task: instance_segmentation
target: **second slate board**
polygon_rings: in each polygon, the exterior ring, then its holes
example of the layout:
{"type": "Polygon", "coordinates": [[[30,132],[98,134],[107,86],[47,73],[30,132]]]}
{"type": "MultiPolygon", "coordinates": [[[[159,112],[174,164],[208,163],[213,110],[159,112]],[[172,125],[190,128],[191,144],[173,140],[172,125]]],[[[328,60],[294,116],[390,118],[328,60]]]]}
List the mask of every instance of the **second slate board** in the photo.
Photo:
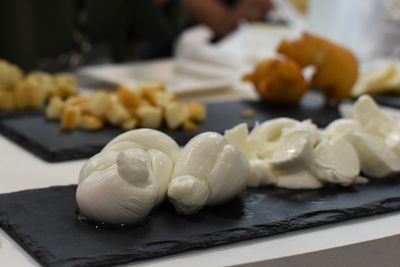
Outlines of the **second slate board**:
{"type": "MultiPolygon", "coordinates": [[[[41,115],[39,116],[28,116],[9,118],[0,121],[0,129],[1,133],[30,152],[47,161],[54,162],[58,162],[84,158],[88,158],[99,152],[108,142],[122,132],[120,129],[108,127],[97,131],[78,131],[66,132],[61,130],[58,122],[52,122],[47,120],[41,115]]],[[[169,130],[165,128],[160,129],[173,138],[178,144],[183,145],[187,143],[192,137],[201,132],[212,131],[222,133],[226,130],[242,122],[247,122],[251,128],[256,121],[262,122],[269,119],[277,117],[289,117],[302,120],[311,118],[318,126],[323,127],[333,120],[340,117],[336,107],[332,107],[324,106],[321,99],[312,94],[302,100],[304,101],[300,105],[287,107],[277,106],[272,106],[260,101],[246,101],[214,103],[207,105],[207,119],[200,124],[197,132],[186,132],[182,130],[169,130]],[[248,119],[243,118],[242,113],[246,110],[250,110],[254,112],[254,116],[248,119]]]]}
{"type": "Polygon", "coordinates": [[[366,185],[359,185],[347,188],[323,188],[318,190],[298,191],[267,188],[249,189],[238,198],[224,205],[205,208],[194,216],[179,216],[169,203],[165,202],[151,213],[147,220],[140,224],[129,228],[117,229],[96,228],[79,221],[75,213],[76,209],[75,194],[76,186],[64,186],[24,191],[0,195],[0,226],[17,242],[43,266],[109,266],[174,254],[196,249],[205,249],[220,245],[279,234],[287,232],[391,211],[400,210],[400,176],[389,180],[378,180],[366,185]]]}

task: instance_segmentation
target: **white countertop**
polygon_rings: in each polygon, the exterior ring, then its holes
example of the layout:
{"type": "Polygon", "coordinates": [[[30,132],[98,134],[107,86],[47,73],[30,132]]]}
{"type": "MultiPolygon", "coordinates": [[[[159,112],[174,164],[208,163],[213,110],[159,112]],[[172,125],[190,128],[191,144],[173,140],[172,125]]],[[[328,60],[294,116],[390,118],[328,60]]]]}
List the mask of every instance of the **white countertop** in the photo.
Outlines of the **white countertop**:
{"type": "MultiPolygon", "coordinates": [[[[254,266],[306,266],[304,265],[293,265],[293,261],[299,263],[301,259],[308,266],[317,266],[326,260],[333,264],[335,259],[334,255],[339,253],[341,266],[361,266],[361,260],[363,266],[376,266],[377,260],[381,258],[374,253],[368,253],[371,249],[379,244],[380,251],[379,255],[384,256],[386,264],[382,266],[396,266],[396,259],[400,245],[400,212],[379,216],[369,217],[341,223],[265,238],[204,250],[190,252],[174,256],[170,256],[138,263],[135,265],[146,266],[206,266],[220,266],[250,264],[254,266]],[[347,265],[344,263],[354,263],[355,259],[360,265],[347,265]],[[353,248],[356,254],[348,254],[353,248]],[[343,250],[342,246],[348,246],[343,250]]],[[[0,136],[0,193],[4,193],[33,188],[38,188],[56,185],[66,185],[74,183],[84,160],[62,163],[47,163],[27,152],[15,144],[0,136]]],[[[7,266],[39,266],[36,262],[16,244],[13,240],[0,230],[0,263],[7,263],[7,266]]]]}

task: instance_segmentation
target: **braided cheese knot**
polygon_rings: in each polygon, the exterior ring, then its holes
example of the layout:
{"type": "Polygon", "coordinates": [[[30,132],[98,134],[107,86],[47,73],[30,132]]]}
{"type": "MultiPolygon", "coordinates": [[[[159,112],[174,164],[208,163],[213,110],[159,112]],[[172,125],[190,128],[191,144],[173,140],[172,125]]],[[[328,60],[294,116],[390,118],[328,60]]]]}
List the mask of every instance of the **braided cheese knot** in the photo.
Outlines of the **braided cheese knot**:
{"type": "Polygon", "coordinates": [[[161,132],[150,129],[139,129],[130,131],[120,135],[114,139],[99,153],[91,158],[83,167],[80,173],[76,198],[80,211],[89,218],[108,223],[123,224],[134,223],[141,220],[147,216],[153,208],[165,198],[168,185],[170,181],[174,163],[180,153],[180,148],[173,139],[161,132]]]}
{"type": "Polygon", "coordinates": [[[248,162],[242,153],[233,146],[228,144],[226,140],[222,135],[212,132],[206,132],[195,137],[184,147],[176,162],[171,181],[168,187],[168,195],[169,199],[175,206],[177,212],[185,214],[192,214],[196,212],[206,205],[215,205],[232,199],[246,187],[246,183],[249,172],[248,162]]]}

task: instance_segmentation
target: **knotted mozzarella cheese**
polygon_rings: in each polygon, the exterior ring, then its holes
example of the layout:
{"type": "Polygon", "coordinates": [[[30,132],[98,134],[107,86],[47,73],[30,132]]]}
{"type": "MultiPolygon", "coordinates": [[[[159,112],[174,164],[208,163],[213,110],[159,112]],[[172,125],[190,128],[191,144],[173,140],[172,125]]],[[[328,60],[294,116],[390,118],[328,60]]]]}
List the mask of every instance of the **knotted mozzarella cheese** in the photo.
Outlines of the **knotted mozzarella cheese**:
{"type": "Polygon", "coordinates": [[[137,222],[147,216],[154,206],[164,199],[173,169],[173,165],[179,153],[180,149],[173,139],[158,131],[150,129],[140,129],[127,132],[115,138],[98,154],[91,158],[83,167],[80,174],[76,197],[80,211],[89,218],[108,223],[124,224],[137,222]]]}
{"type": "Polygon", "coordinates": [[[219,134],[211,132],[207,132],[194,137],[183,149],[175,164],[172,180],[168,188],[168,196],[178,212],[186,214],[191,214],[196,212],[205,205],[215,205],[229,200],[245,189],[249,169],[248,162],[240,151],[233,146],[228,144],[223,136],[219,134]]]}

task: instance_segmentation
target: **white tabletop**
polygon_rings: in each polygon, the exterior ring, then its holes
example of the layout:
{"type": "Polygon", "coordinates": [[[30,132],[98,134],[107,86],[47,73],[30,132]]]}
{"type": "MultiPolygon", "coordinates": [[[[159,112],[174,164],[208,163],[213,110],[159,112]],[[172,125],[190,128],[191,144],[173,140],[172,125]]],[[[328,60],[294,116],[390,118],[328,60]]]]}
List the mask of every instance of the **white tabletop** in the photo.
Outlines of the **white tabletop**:
{"type": "MultiPolygon", "coordinates": [[[[249,264],[256,266],[294,266],[293,262],[303,261],[307,266],[317,266],[326,260],[333,264],[338,257],[332,257],[336,254],[340,255],[340,263],[352,263],[362,261],[364,266],[376,266],[376,262],[379,258],[376,253],[367,253],[375,246],[382,248],[378,256],[385,255],[385,266],[396,266],[398,256],[397,252],[400,247],[400,229],[398,225],[400,220],[400,212],[379,216],[371,217],[286,234],[209,249],[137,263],[141,266],[199,266],[219,266],[249,264]],[[353,248],[356,254],[350,254],[353,248]],[[364,253],[361,257],[359,253],[364,253]]],[[[78,173],[84,161],[83,160],[61,163],[47,163],[32,155],[15,144],[0,136],[0,193],[4,193],[33,188],[38,188],[56,185],[68,185],[76,182],[78,173]]],[[[7,263],[7,266],[38,266],[38,264],[9,237],[4,232],[0,230],[0,263],[7,263]]],[[[352,266],[362,266],[357,264],[352,266]]]]}

